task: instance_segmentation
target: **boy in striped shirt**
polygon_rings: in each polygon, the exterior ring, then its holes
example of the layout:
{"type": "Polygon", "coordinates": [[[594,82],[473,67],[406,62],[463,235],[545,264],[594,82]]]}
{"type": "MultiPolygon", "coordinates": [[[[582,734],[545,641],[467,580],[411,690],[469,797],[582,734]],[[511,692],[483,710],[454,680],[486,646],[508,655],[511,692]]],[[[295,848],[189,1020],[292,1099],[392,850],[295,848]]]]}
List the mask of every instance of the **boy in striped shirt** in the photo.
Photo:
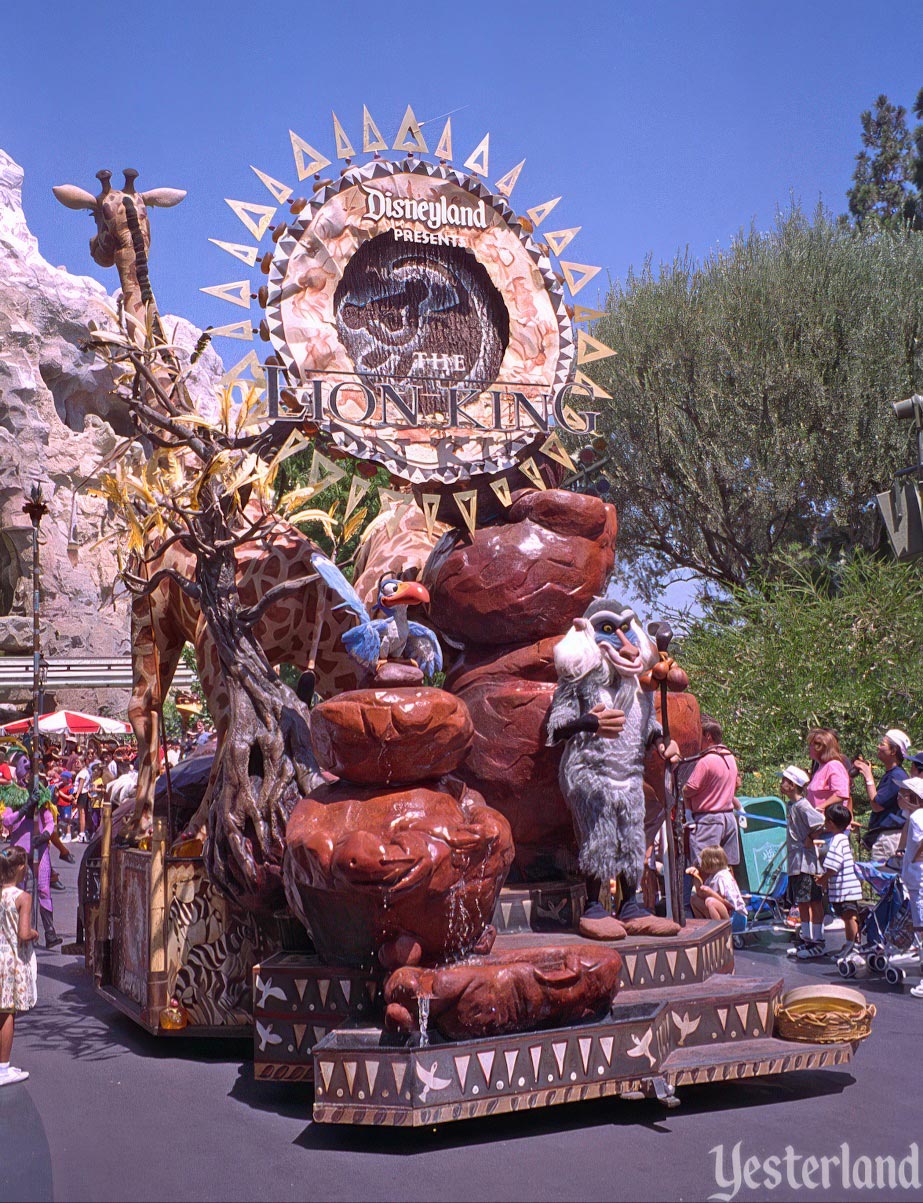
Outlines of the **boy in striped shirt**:
{"type": "Polygon", "coordinates": [[[862,897],[861,882],[856,872],[854,858],[848,834],[852,816],[845,804],[839,802],[828,806],[825,812],[825,826],[827,831],[834,833],[827,850],[823,865],[824,872],[817,879],[819,884],[826,889],[834,913],[843,918],[846,943],[840,954],[842,958],[853,959],[859,956],[854,951],[859,938],[859,903],[862,897]]]}

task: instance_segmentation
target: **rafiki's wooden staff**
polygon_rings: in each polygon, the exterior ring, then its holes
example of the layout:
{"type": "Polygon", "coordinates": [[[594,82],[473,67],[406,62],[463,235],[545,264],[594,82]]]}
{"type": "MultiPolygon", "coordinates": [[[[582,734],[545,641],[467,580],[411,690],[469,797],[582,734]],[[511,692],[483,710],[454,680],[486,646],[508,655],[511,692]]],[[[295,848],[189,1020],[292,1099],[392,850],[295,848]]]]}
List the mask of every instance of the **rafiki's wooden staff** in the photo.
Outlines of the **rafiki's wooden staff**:
{"type": "MultiPolygon", "coordinates": [[[[681,926],[685,927],[684,885],[685,881],[684,826],[683,810],[675,791],[675,771],[672,764],[667,763],[664,767],[664,788],[667,807],[667,845],[669,864],[670,900],[673,913],[670,917],[681,926]]],[[[668,674],[673,665],[668,655],[668,649],[673,637],[673,630],[667,622],[651,623],[647,629],[654,638],[662,660],[652,671],[652,676],[659,684],[661,707],[661,723],[664,743],[668,744],[671,738],[669,724],[668,699],[668,674]]]]}

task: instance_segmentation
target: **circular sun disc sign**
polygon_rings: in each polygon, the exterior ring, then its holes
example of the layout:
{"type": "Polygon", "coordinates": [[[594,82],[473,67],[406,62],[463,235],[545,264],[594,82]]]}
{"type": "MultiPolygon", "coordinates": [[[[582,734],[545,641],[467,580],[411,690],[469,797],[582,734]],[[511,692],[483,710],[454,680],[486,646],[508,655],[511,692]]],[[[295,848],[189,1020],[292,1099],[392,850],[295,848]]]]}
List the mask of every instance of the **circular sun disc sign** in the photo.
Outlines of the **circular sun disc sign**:
{"type": "Polygon", "coordinates": [[[576,412],[592,400],[589,391],[570,383],[576,366],[574,332],[561,289],[545,251],[532,240],[505,201],[475,179],[446,166],[410,159],[402,162],[375,161],[348,169],[338,180],[322,188],[279,237],[270,268],[266,316],[270,339],[284,368],[279,410],[325,429],[346,452],[384,464],[392,473],[414,483],[455,482],[512,468],[521,452],[555,425],[580,427],[576,412]]]}

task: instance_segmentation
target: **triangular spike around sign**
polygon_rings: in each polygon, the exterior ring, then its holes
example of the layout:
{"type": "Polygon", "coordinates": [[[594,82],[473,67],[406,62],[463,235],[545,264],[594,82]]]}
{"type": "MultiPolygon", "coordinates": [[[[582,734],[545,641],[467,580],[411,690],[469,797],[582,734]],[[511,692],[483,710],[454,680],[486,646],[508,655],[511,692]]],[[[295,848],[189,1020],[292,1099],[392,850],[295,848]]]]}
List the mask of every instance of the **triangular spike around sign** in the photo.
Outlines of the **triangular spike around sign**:
{"type": "Polygon", "coordinates": [[[489,142],[490,134],[487,133],[469,157],[464,162],[464,166],[474,174],[486,177],[489,171],[489,142]]]}
{"type": "Polygon", "coordinates": [[[304,449],[309,449],[312,445],[311,441],[299,430],[293,430],[275,455],[270,463],[268,471],[272,471],[282,462],[304,449]]]}
{"type": "Polygon", "coordinates": [[[577,364],[582,365],[613,356],[616,352],[591,335],[582,330],[577,331],[577,364]]]}
{"type": "Polygon", "coordinates": [[[345,471],[337,466],[334,462],[316,450],[315,451],[307,481],[308,485],[322,482],[325,488],[336,483],[345,476],[345,471]]]}
{"type": "Polygon", "coordinates": [[[226,202],[252,235],[259,241],[266,232],[278,208],[276,207],[225,198],[226,202]]]}
{"type": "Polygon", "coordinates": [[[419,500],[420,506],[422,510],[428,536],[432,537],[437,520],[437,513],[442,497],[438,494],[421,494],[419,500]]]}
{"type": "Polygon", "coordinates": [[[413,500],[412,496],[393,489],[379,488],[379,497],[383,503],[387,502],[389,506],[399,507],[408,504],[413,500]]]}
{"type": "Polygon", "coordinates": [[[564,275],[569,290],[572,296],[576,295],[583,287],[601,271],[600,267],[573,262],[559,261],[559,265],[564,275]]]}
{"type": "Polygon", "coordinates": [[[446,121],[443,131],[438,144],[433,155],[442,160],[451,161],[453,152],[452,149],[452,139],[451,116],[446,121]]]}
{"type": "Polygon", "coordinates": [[[367,106],[363,105],[363,153],[370,153],[387,151],[388,147],[370,113],[367,106]]]}
{"type": "Polygon", "coordinates": [[[265,374],[256,351],[251,349],[240,361],[225,372],[220,381],[220,385],[227,385],[240,378],[246,370],[249,370],[255,384],[259,387],[265,387],[265,374]]]}
{"type": "Polygon", "coordinates": [[[598,320],[604,316],[605,311],[580,305],[575,305],[574,309],[573,320],[576,323],[598,320]]]}
{"type": "Polygon", "coordinates": [[[567,451],[561,443],[556,432],[552,432],[539,449],[540,453],[571,471],[576,471],[576,465],[567,451]]]}
{"type": "Polygon", "coordinates": [[[250,292],[250,281],[244,280],[225,284],[199,288],[204,293],[248,309],[251,303],[250,292]]]}
{"type": "Polygon", "coordinates": [[[511,194],[517,182],[522,169],[526,161],[524,158],[522,161],[498,180],[496,181],[495,186],[497,193],[508,198],[511,194]]]}
{"type": "Polygon", "coordinates": [[[512,504],[511,492],[509,482],[505,476],[490,482],[490,486],[493,491],[505,508],[509,508],[512,504]]]}
{"type": "Polygon", "coordinates": [[[289,131],[299,182],[317,173],[330,165],[331,161],[292,130],[289,131]]]}
{"type": "Polygon", "coordinates": [[[335,112],[331,110],[336,146],[336,152],[337,158],[346,159],[355,158],[356,152],[335,112]]]}
{"type": "Polygon", "coordinates": [[[256,175],[280,205],[285,203],[293,194],[293,190],[280,181],[272,177],[251,165],[251,169],[256,175]]]}
{"type": "Polygon", "coordinates": [[[583,227],[574,227],[551,232],[544,233],[544,239],[551,249],[554,254],[559,256],[566,247],[576,236],[583,227]]]}
{"type": "Polygon", "coordinates": [[[408,104],[394,143],[392,149],[407,152],[428,153],[428,148],[423,136],[418,122],[410,105],[408,104]]]}
{"type": "Polygon", "coordinates": [[[473,534],[476,528],[477,518],[477,489],[472,489],[453,493],[453,498],[469,532],[473,534]]]}
{"type": "Polygon", "coordinates": [[[527,210],[527,215],[535,227],[539,226],[560,201],[563,197],[559,196],[527,210]]]}
{"type": "Polygon", "coordinates": [[[350,487],[344,514],[344,521],[348,518],[368,491],[371,486],[372,482],[363,478],[357,474],[354,474],[350,483],[350,487]]]}
{"type": "Polygon", "coordinates": [[[611,395],[602,388],[598,383],[594,381],[583,372],[577,371],[575,374],[575,383],[580,384],[592,390],[594,398],[611,400],[611,395]]]}
{"type": "Polygon", "coordinates": [[[219,327],[213,327],[209,328],[208,332],[213,338],[219,336],[226,337],[248,341],[253,341],[253,330],[249,320],[238,322],[219,327]]]}
{"type": "Polygon", "coordinates": [[[547,486],[535,461],[532,457],[530,457],[520,462],[519,468],[536,487],[541,490],[546,490],[547,486]]]}
{"type": "Polygon", "coordinates": [[[215,245],[251,267],[255,265],[259,251],[257,247],[244,244],[238,244],[211,238],[207,239],[215,245]]]}

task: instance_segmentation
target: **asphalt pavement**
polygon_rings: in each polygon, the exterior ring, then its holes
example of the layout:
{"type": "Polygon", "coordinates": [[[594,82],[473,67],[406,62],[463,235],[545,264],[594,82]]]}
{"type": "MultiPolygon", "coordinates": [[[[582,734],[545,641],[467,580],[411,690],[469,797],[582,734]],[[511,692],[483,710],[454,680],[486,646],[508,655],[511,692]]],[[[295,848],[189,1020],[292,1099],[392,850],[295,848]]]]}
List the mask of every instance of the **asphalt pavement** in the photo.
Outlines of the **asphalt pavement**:
{"type": "MultiPolygon", "coordinates": [[[[667,1112],[654,1102],[598,1101],[472,1121],[414,1132],[312,1124],[310,1088],[254,1082],[249,1041],[157,1040],[95,996],[80,958],[39,950],[39,1005],[18,1021],[12,1061],[31,1072],[28,1082],[0,1090],[0,1200],[77,1200],[510,1200],[923,1199],[912,1158],[914,1143],[923,1144],[920,1104],[923,1003],[902,990],[864,979],[857,983],[879,1007],[872,1034],[849,1067],[679,1090],[682,1106],[667,1112]],[[908,1186],[877,1189],[874,1159],[891,1157],[908,1186]],[[845,1141],[852,1189],[844,1189],[842,1164],[845,1141]],[[800,1159],[828,1157],[827,1173],[800,1159]],[[865,1187],[867,1157],[873,1184],[865,1187]]],[[[776,953],[738,953],[739,971],[784,977],[789,985],[839,979],[831,962],[795,966],[776,953]]],[[[67,891],[55,895],[58,927],[68,941],[75,932],[76,868],[59,866],[67,891]]]]}

